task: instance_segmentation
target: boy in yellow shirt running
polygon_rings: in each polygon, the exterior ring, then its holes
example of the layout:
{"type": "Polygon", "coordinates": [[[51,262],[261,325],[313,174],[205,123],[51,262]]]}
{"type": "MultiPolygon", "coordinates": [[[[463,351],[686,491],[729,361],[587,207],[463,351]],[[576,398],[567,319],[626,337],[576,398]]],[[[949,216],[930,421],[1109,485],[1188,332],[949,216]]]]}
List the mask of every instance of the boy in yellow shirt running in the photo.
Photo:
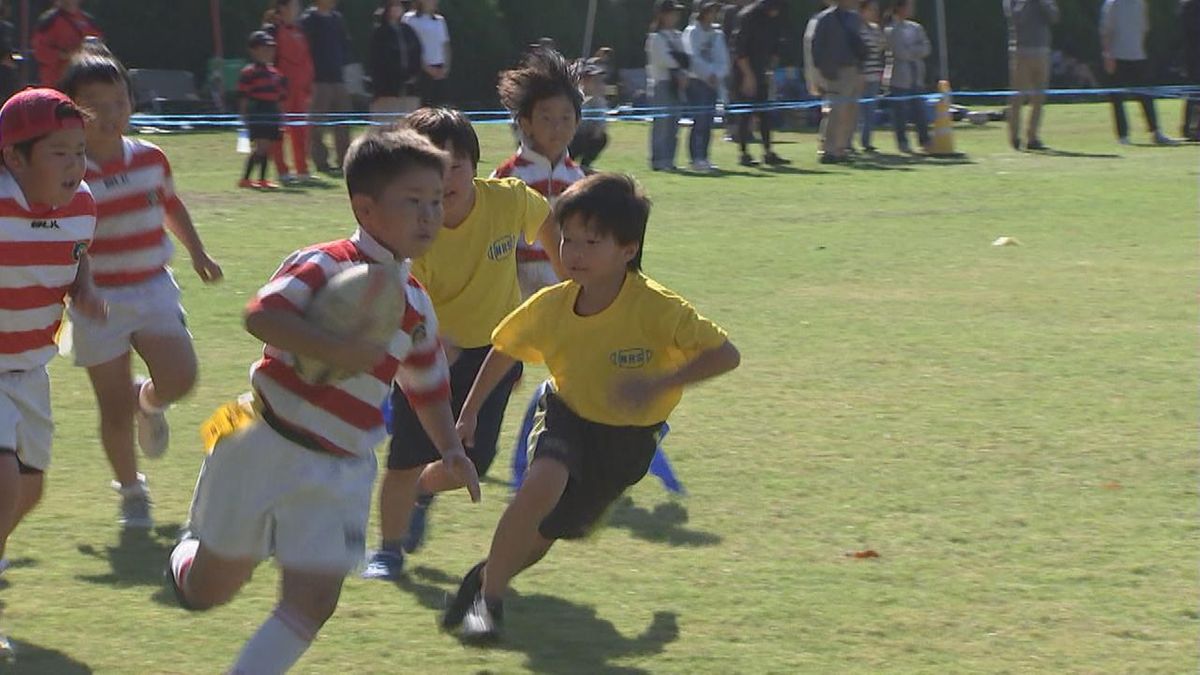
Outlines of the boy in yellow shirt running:
{"type": "Polygon", "coordinates": [[[460,628],[463,639],[494,639],[499,636],[503,596],[512,578],[541,559],[557,539],[580,539],[595,528],[610,505],[647,473],[664,422],[681,398],[683,388],[736,369],[741,356],[718,325],[700,316],[687,301],[645,276],[639,269],[650,202],[633,179],[619,174],[595,174],[569,187],[555,204],[554,215],[562,225],[561,262],[568,281],[541,290],[503,320],[492,334],[492,348],[461,410],[457,428],[467,448],[474,444],[481,405],[516,362],[545,363],[551,375],[549,388],[540,403],[530,443],[532,461],[524,482],[497,525],[488,558],[469,571],[442,618],[444,629],[460,628]]]}

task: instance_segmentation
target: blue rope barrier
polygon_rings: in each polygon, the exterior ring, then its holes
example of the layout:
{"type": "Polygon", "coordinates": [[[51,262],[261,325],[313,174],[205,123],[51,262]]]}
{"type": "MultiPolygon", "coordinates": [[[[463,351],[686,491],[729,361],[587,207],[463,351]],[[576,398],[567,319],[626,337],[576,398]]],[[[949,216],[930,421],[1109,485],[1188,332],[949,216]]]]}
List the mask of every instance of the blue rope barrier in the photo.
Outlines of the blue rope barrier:
{"type": "MultiPolygon", "coordinates": [[[[276,115],[242,117],[238,114],[222,113],[160,114],[139,113],[132,116],[131,125],[135,127],[176,128],[242,128],[248,122],[279,120],[282,126],[375,126],[391,123],[399,116],[393,113],[350,112],[346,113],[283,113],[276,115]]],[[[1148,95],[1158,98],[1187,98],[1200,97],[1200,86],[1184,85],[1150,87],[1055,89],[1045,90],[1046,98],[1086,98],[1108,96],[1113,94],[1148,95]]],[[[711,110],[708,106],[623,106],[602,112],[584,111],[584,120],[629,121],[644,121],[676,116],[685,117],[711,110]]],[[[828,101],[810,98],[762,103],[730,103],[720,109],[726,115],[822,108],[828,101]]],[[[472,122],[480,124],[506,124],[511,122],[511,113],[506,110],[463,111],[472,122]]],[[[957,91],[950,94],[956,100],[1008,98],[1020,92],[1012,90],[991,90],[987,91],[957,91]]],[[[890,101],[916,100],[935,101],[942,97],[942,93],[933,92],[899,96],[881,96],[874,99],[890,101]]],[[[859,102],[870,102],[872,98],[860,98],[859,102]]]]}

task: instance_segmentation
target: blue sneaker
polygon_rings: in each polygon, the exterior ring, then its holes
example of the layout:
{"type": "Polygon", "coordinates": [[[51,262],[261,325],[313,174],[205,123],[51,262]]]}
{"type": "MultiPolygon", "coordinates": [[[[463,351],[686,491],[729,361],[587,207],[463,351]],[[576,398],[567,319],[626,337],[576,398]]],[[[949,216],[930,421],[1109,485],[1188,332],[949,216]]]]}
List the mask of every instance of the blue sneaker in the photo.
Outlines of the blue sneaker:
{"type": "Polygon", "coordinates": [[[411,554],[416,552],[422,547],[427,531],[428,511],[434,500],[434,495],[419,495],[416,500],[410,519],[408,533],[403,542],[402,546],[405,553],[411,554]]]}
{"type": "Polygon", "coordinates": [[[374,579],[390,581],[399,580],[402,576],[404,564],[404,557],[402,553],[388,550],[378,550],[372,554],[361,577],[365,579],[374,579]]]}

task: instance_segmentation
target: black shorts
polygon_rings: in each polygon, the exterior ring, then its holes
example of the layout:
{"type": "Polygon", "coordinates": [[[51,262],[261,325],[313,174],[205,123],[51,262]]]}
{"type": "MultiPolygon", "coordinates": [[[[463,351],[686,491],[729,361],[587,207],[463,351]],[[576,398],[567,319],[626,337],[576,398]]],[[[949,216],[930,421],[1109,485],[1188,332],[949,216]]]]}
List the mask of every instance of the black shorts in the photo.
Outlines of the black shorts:
{"type": "Polygon", "coordinates": [[[247,107],[247,124],[250,140],[265,140],[278,141],[282,139],[283,116],[277,103],[257,101],[251,100],[247,107]]]}
{"type": "MultiPolygon", "coordinates": [[[[391,394],[393,434],[390,442],[387,466],[388,470],[406,470],[426,465],[440,460],[440,454],[426,433],[403,392],[394,386],[391,394]]],[[[466,449],[480,476],[484,476],[495,458],[497,442],[504,414],[512,389],[522,372],[522,366],[519,362],[506,376],[482,405],[479,413],[474,447],[466,449]]],[[[450,369],[451,403],[452,412],[457,417],[491,346],[464,349],[450,369]]]]}
{"type": "Polygon", "coordinates": [[[631,486],[638,482],[646,475],[661,438],[663,424],[617,427],[589,421],[570,410],[562,399],[548,389],[539,402],[529,445],[533,463],[542,458],[556,460],[567,467],[569,474],[567,485],[556,506],[539,526],[539,533],[546,539],[578,539],[587,536],[600,522],[611,505],[631,486]]]}
{"type": "Polygon", "coordinates": [[[3,447],[0,450],[0,455],[9,454],[13,455],[16,459],[18,467],[19,474],[24,475],[33,475],[44,474],[43,470],[28,466],[21,461],[18,453],[14,449],[3,447]]]}

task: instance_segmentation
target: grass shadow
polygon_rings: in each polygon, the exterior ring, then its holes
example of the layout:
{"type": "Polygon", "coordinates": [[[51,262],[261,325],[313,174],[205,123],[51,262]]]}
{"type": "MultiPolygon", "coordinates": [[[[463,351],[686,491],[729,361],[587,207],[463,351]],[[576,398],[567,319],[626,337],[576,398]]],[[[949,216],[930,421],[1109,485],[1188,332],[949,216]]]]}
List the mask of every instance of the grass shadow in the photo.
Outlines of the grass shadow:
{"type": "Polygon", "coordinates": [[[168,556],[181,529],[178,524],[158,526],[153,532],[142,530],[121,530],[117,546],[105,546],[102,551],[89,544],[79,544],[76,549],[83,555],[108,562],[112,572],[96,575],[77,575],[77,579],[91,583],[120,587],[161,585],[163,572],[168,556]]]}
{"type": "Polygon", "coordinates": [[[61,652],[11,638],[10,642],[16,657],[15,663],[9,665],[0,659],[0,675],[12,675],[42,673],[51,673],[55,675],[77,675],[94,673],[93,669],[61,652]]]}
{"type": "Polygon", "coordinates": [[[1041,150],[1027,150],[1030,154],[1053,157],[1076,158],[1113,159],[1122,159],[1122,155],[1110,153],[1090,153],[1049,148],[1041,150]]]}
{"type": "Polygon", "coordinates": [[[548,674],[599,673],[615,675],[640,675],[651,671],[610,663],[616,659],[659,654],[679,637],[678,616],[675,612],[663,611],[656,612],[650,624],[635,637],[625,637],[611,622],[599,617],[594,608],[544,594],[523,595],[513,592],[507,602],[505,633],[501,641],[489,648],[523,653],[527,660],[525,666],[531,672],[548,674]]]}
{"type": "Polygon", "coordinates": [[[392,582],[397,588],[413,596],[421,606],[436,611],[440,614],[445,607],[447,594],[457,588],[461,580],[437,569],[421,565],[408,570],[399,580],[392,582]]]}
{"type": "Polygon", "coordinates": [[[606,525],[628,530],[632,536],[649,542],[666,544],[678,547],[701,547],[718,545],[722,540],[720,536],[712,533],[690,529],[685,526],[689,518],[686,508],[678,502],[665,502],[657,504],[651,509],[637,506],[630,497],[625,497],[616,503],[608,515],[606,525]]]}

